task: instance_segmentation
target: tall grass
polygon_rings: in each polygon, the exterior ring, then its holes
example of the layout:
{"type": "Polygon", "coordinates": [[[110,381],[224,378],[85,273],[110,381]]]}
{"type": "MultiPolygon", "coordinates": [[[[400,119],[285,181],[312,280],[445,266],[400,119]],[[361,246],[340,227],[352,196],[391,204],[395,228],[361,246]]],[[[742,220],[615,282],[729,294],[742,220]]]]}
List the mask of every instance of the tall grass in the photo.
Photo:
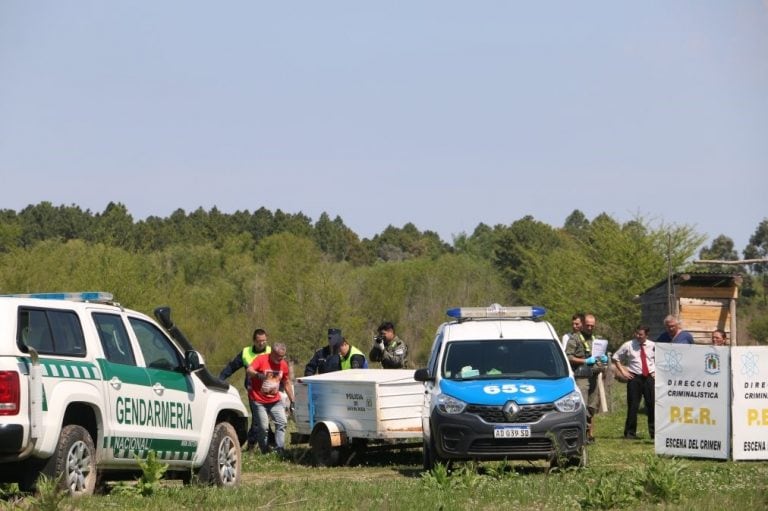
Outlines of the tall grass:
{"type": "MultiPolygon", "coordinates": [[[[454,464],[450,472],[440,465],[429,474],[421,471],[421,453],[417,450],[372,453],[353,459],[349,467],[316,468],[309,465],[305,445],[289,446],[290,459],[284,460],[274,455],[245,455],[242,485],[234,490],[182,485],[177,482],[165,482],[149,499],[116,493],[79,499],[68,503],[82,510],[160,509],[189,510],[209,509],[246,510],[342,510],[480,510],[513,509],[562,510],[610,509],[719,510],[726,508],[744,510],[768,509],[768,462],[729,462],[694,459],[683,460],[654,456],[652,443],[647,437],[638,441],[623,440],[624,405],[622,388],[616,388],[614,412],[596,416],[598,441],[589,448],[589,467],[581,470],[548,471],[545,463],[479,463],[454,464]]],[[[6,496],[6,508],[18,508],[19,503],[6,496]]],[[[641,415],[639,431],[643,431],[645,416],[641,415]]]]}

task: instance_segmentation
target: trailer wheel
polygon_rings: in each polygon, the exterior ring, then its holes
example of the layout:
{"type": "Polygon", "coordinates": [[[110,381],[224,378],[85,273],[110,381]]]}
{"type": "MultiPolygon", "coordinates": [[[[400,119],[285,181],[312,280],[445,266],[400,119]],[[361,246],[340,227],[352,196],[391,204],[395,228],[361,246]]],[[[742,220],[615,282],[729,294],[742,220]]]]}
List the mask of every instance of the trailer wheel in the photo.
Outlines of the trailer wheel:
{"type": "Polygon", "coordinates": [[[341,457],[341,452],[340,448],[334,447],[332,445],[330,433],[326,427],[319,427],[311,434],[310,441],[311,450],[315,465],[320,466],[333,466],[338,465],[341,457]]]}
{"type": "Polygon", "coordinates": [[[97,478],[96,461],[96,449],[90,434],[86,429],[79,425],[70,424],[62,428],[53,456],[47,462],[42,472],[50,477],[59,478],[59,487],[67,492],[72,496],[90,495],[94,493],[97,478]]]}

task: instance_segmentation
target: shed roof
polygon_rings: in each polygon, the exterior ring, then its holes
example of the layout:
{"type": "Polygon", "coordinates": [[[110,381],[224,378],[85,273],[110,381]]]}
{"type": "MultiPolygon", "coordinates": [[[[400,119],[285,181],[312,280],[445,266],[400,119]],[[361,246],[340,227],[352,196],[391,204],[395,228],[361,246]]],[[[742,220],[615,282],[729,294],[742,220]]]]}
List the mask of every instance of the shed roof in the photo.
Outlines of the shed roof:
{"type": "MultiPolygon", "coordinates": [[[[725,287],[740,286],[742,282],[742,277],[741,273],[720,272],[682,272],[673,274],[672,281],[673,285],[680,285],[702,287],[725,287]]],[[[667,279],[664,279],[642,292],[641,296],[659,288],[667,286],[667,279]]]]}

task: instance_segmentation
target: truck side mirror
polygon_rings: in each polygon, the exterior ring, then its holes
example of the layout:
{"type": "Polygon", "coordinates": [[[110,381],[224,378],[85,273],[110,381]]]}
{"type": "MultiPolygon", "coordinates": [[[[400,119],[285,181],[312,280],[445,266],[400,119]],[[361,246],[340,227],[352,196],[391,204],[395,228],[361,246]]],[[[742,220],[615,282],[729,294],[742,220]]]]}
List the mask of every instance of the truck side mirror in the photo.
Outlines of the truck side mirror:
{"type": "Polygon", "coordinates": [[[201,355],[196,351],[190,350],[185,352],[185,369],[190,373],[191,373],[200,369],[204,366],[204,362],[201,355]]]}

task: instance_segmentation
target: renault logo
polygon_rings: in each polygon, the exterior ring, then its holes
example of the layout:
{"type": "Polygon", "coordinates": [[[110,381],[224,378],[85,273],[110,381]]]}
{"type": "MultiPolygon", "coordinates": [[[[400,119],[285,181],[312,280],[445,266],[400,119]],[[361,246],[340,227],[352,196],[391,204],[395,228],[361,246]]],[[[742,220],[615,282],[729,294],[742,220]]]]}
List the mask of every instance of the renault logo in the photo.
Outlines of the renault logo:
{"type": "Polygon", "coordinates": [[[503,409],[504,416],[511,421],[517,414],[520,410],[520,406],[514,401],[510,401],[506,403],[503,409]]]}

